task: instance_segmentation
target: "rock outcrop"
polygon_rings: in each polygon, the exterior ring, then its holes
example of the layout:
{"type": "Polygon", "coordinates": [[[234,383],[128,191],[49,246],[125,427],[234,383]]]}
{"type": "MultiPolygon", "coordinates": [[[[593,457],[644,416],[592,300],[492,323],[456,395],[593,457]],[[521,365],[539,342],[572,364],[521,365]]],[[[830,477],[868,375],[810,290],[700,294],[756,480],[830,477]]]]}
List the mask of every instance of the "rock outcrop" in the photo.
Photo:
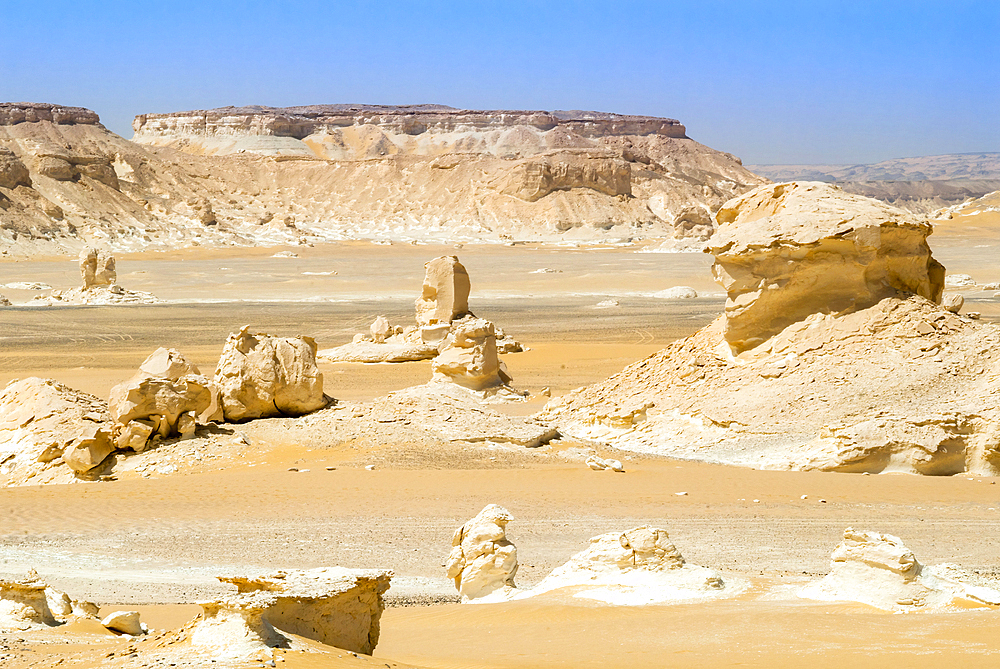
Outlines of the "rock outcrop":
{"type": "Polygon", "coordinates": [[[136,611],[115,611],[104,618],[100,623],[107,629],[131,636],[138,636],[144,633],[143,625],[140,620],[140,614],[136,611]]]}
{"type": "Polygon", "coordinates": [[[0,580],[0,631],[23,630],[37,626],[51,626],[58,623],[49,607],[46,593],[47,585],[35,572],[31,572],[26,578],[18,580],[0,580]]]}
{"type": "Polygon", "coordinates": [[[971,472],[992,475],[1000,473],[1000,367],[1000,327],[954,313],[938,304],[944,272],[926,248],[926,225],[905,223],[906,214],[817,184],[791,184],[762,188],[720,210],[720,231],[710,244],[717,254],[716,275],[731,291],[725,313],[712,324],[605,381],[552,400],[536,419],[556,426],[562,435],[603,442],[618,448],[760,468],[801,469],[874,473],[896,471],[935,475],[971,472]]]}
{"type": "Polygon", "coordinates": [[[536,586],[521,596],[530,597],[554,591],[564,591],[577,598],[592,599],[618,605],[644,605],[730,596],[743,590],[742,584],[727,585],[718,573],[711,569],[686,563],[681,554],[670,541],[666,530],[642,526],[623,532],[614,532],[591,538],[589,547],[549,574],[536,586]]]}
{"type": "Polygon", "coordinates": [[[441,256],[425,263],[425,276],[420,297],[415,301],[416,319],[418,326],[423,327],[450,323],[457,318],[469,313],[469,306],[468,302],[471,288],[471,282],[467,271],[456,256],[441,256]]]}
{"type": "Polygon", "coordinates": [[[484,319],[468,317],[452,323],[446,339],[440,347],[440,353],[432,360],[433,382],[451,382],[477,392],[488,392],[507,386],[512,381],[498,355],[494,325],[484,319]]]}
{"type": "Polygon", "coordinates": [[[193,436],[197,424],[223,420],[218,388],[177,351],[160,347],[141,364],[138,372],[131,379],[112,388],[109,403],[110,416],[119,424],[116,447],[140,452],[145,449],[151,437],[193,436]]]}
{"type": "Polygon", "coordinates": [[[485,597],[491,595],[495,598],[510,595],[516,587],[514,580],[518,567],[516,547],[506,538],[506,526],[513,519],[507,510],[491,503],[472,519],[456,530],[452,539],[452,548],[447,561],[447,576],[452,579],[464,602],[485,597]]]}
{"type": "Polygon", "coordinates": [[[84,289],[88,290],[93,287],[108,286],[115,285],[117,278],[115,257],[107,252],[102,252],[95,248],[84,248],[80,254],[79,265],[84,289]]]}
{"type": "Polygon", "coordinates": [[[311,337],[290,338],[250,333],[248,325],[231,335],[225,345],[214,376],[214,381],[220,392],[224,416],[227,421],[237,421],[256,418],[283,416],[300,416],[325,407],[329,402],[323,391],[323,376],[316,364],[316,344],[311,337]]]}
{"type": "Polygon", "coordinates": [[[268,624],[285,632],[316,640],[328,645],[359,653],[372,654],[378,642],[380,617],[384,609],[383,594],[389,589],[392,572],[383,570],[354,570],[338,568],[322,568],[305,571],[291,570],[251,576],[220,577],[221,581],[235,585],[241,597],[251,597],[263,594],[271,598],[260,613],[268,624]]]}
{"type": "Polygon", "coordinates": [[[105,404],[98,398],[72,389],[53,380],[30,377],[10,382],[0,395],[0,470],[5,475],[16,471],[19,478],[28,478],[65,465],[79,476],[86,476],[101,465],[114,450],[113,426],[105,404]]]}
{"type": "Polygon", "coordinates": [[[264,617],[265,612],[278,598],[271,593],[257,592],[257,593],[237,595],[216,600],[199,602],[203,612],[185,633],[191,647],[210,656],[213,662],[220,660],[239,661],[259,660],[272,657],[268,649],[289,646],[289,639],[276,630],[264,617]]]}
{"type": "Polygon", "coordinates": [[[719,227],[706,250],[714,255],[713,276],[729,292],[726,305],[725,338],[736,354],[757,346],[790,325],[818,312],[835,314],[867,308],[888,297],[919,295],[935,302],[940,301],[944,282],[944,267],[932,258],[926,239],[932,227],[882,203],[847,194],[835,186],[816,182],[794,182],[760,187],[724,205],[717,214],[719,227]]]}
{"type": "Polygon", "coordinates": [[[799,597],[829,601],[857,601],[883,610],[898,611],[931,610],[955,605],[965,608],[976,606],[991,607],[1000,606],[1000,590],[973,583],[976,577],[952,565],[930,567],[920,564],[912,553],[898,537],[874,532],[860,532],[847,527],[842,541],[833,552],[830,573],[822,579],[799,591],[799,597]]]}

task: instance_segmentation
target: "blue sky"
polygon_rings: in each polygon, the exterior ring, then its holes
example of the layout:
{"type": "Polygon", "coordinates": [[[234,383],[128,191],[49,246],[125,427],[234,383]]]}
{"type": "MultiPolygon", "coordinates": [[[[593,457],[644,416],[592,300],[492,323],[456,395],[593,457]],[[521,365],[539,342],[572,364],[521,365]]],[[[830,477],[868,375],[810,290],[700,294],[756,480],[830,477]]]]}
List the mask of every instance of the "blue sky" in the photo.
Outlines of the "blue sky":
{"type": "Polygon", "coordinates": [[[680,118],[692,139],[742,157],[746,163],[857,163],[907,156],[1000,150],[1000,2],[847,2],[718,2],[609,2],[392,2],[279,2],[191,1],[155,2],[1,0],[0,5],[0,101],[43,101],[94,108],[109,128],[129,138],[134,114],[252,104],[280,106],[343,102],[395,104],[432,102],[467,108],[587,109],[680,118]]]}

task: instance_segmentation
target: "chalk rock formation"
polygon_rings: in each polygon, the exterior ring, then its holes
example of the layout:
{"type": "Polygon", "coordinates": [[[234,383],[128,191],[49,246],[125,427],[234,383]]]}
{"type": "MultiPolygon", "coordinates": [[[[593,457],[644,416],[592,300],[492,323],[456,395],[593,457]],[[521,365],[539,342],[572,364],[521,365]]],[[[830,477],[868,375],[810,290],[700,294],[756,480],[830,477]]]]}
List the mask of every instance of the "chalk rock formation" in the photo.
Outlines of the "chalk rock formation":
{"type": "Polygon", "coordinates": [[[79,264],[84,290],[97,286],[110,286],[116,283],[117,277],[115,266],[115,259],[113,255],[94,248],[84,248],[80,254],[79,264]]]}
{"type": "Polygon", "coordinates": [[[85,475],[99,466],[113,452],[112,425],[105,404],[98,398],[72,389],[53,380],[30,377],[10,382],[0,395],[0,472],[8,474],[16,472],[16,478],[23,479],[64,464],[78,475],[85,475]]]}
{"type": "Polygon", "coordinates": [[[289,640],[281,634],[265,619],[264,614],[277,598],[271,593],[258,592],[227,597],[219,600],[199,602],[203,612],[187,632],[191,647],[208,652],[213,660],[246,661],[270,656],[268,648],[289,647],[289,640]]]}
{"type": "Polygon", "coordinates": [[[433,382],[452,382],[475,391],[487,391],[506,386],[512,381],[498,357],[494,327],[492,323],[481,318],[469,317],[454,322],[438,356],[432,362],[433,382]]]}
{"type": "Polygon", "coordinates": [[[833,551],[830,574],[799,591],[799,597],[829,601],[856,601],[885,610],[898,611],[927,610],[959,604],[963,607],[1000,605],[1000,591],[966,582],[969,576],[953,566],[929,567],[922,565],[898,537],[871,532],[861,532],[846,528],[843,541],[833,551]]]}
{"type": "Polygon", "coordinates": [[[964,305],[964,296],[957,293],[947,293],[942,296],[941,303],[942,307],[954,313],[959,313],[964,305]]]}
{"type": "Polygon", "coordinates": [[[468,302],[471,286],[468,272],[455,256],[441,256],[425,263],[425,275],[421,295],[415,302],[417,324],[422,327],[448,323],[469,312],[468,302]]]}
{"type": "Polygon", "coordinates": [[[100,623],[105,627],[110,630],[133,636],[138,636],[144,633],[140,620],[140,614],[136,611],[115,611],[104,618],[100,623]]]}
{"type": "Polygon", "coordinates": [[[595,471],[604,471],[625,472],[624,468],[622,464],[619,460],[611,459],[604,459],[592,454],[586,461],[586,465],[591,469],[595,471]]]}
{"type": "Polygon", "coordinates": [[[389,322],[385,317],[380,315],[373,322],[370,327],[371,335],[375,343],[384,343],[386,339],[392,332],[389,322]]]}
{"type": "Polygon", "coordinates": [[[38,626],[51,626],[57,623],[48,605],[46,594],[47,585],[33,570],[26,578],[18,580],[0,579],[0,630],[23,630],[38,626]]]}
{"type": "Polygon", "coordinates": [[[267,623],[285,632],[316,640],[328,645],[360,653],[371,654],[378,642],[380,617],[384,608],[383,594],[389,589],[392,572],[383,570],[355,570],[339,568],[321,568],[305,571],[291,570],[251,576],[220,577],[220,581],[234,584],[242,597],[265,594],[271,598],[262,614],[267,623]]]}
{"type": "Polygon", "coordinates": [[[213,382],[201,374],[197,367],[184,358],[177,350],[160,347],[141,364],[138,372],[131,379],[112,388],[109,403],[109,410],[115,421],[120,425],[117,441],[118,448],[139,451],[144,450],[150,437],[155,434],[162,438],[193,435],[195,424],[222,420],[223,416],[218,391],[213,382]]]}
{"type": "Polygon", "coordinates": [[[759,187],[725,204],[717,215],[719,227],[706,249],[716,257],[712,273],[728,292],[724,337],[735,353],[753,348],[790,325],[816,313],[840,313],[868,308],[887,297],[917,295],[939,302],[943,290],[944,268],[932,258],[926,239],[932,229],[929,223],[914,221],[900,210],[867,198],[846,194],[835,186],[817,182],[794,182],[759,187]]]}
{"type": "Polygon", "coordinates": [[[513,519],[507,510],[491,503],[472,519],[456,530],[452,540],[452,549],[447,561],[447,576],[452,578],[464,602],[490,595],[502,597],[509,594],[516,588],[514,580],[518,567],[516,547],[506,538],[506,526],[513,519]]]}
{"type": "Polygon", "coordinates": [[[225,420],[230,421],[266,417],[303,415],[324,407],[329,402],[323,392],[323,376],[316,364],[316,343],[311,337],[288,338],[249,333],[249,325],[228,338],[213,379],[220,391],[225,420]]]}
{"type": "Polygon", "coordinates": [[[642,526],[623,532],[614,532],[591,538],[589,547],[549,574],[537,586],[521,595],[526,597],[566,588],[577,598],[593,599],[619,605],[640,605],[730,596],[743,588],[726,584],[716,571],[704,567],[687,564],[680,553],[670,541],[666,530],[642,526]]]}

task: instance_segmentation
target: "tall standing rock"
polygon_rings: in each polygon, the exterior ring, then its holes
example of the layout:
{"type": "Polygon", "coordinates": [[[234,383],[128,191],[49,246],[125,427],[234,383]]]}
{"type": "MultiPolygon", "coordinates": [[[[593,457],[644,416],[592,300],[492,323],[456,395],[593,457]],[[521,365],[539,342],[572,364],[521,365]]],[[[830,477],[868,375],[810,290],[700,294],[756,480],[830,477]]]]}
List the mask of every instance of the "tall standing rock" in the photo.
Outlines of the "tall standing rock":
{"type": "Polygon", "coordinates": [[[80,255],[79,265],[84,289],[88,290],[96,286],[110,286],[116,283],[117,277],[114,257],[110,254],[99,251],[94,248],[85,248],[80,255]]]}
{"type": "Polygon", "coordinates": [[[456,318],[469,312],[468,302],[471,286],[468,272],[455,256],[441,256],[425,263],[425,275],[421,295],[415,302],[416,319],[419,326],[428,326],[449,323],[456,318]]]}
{"type": "Polygon", "coordinates": [[[453,547],[447,562],[447,574],[454,582],[464,601],[485,596],[499,590],[509,590],[515,588],[514,580],[518,567],[516,547],[506,538],[506,526],[512,518],[507,510],[495,504],[489,504],[480,513],[455,531],[452,543],[453,547]]]}
{"type": "Polygon", "coordinates": [[[254,418],[303,415],[325,407],[328,401],[323,391],[323,376],[316,364],[316,343],[311,337],[289,338],[250,333],[247,325],[237,333],[231,334],[226,343],[215,374],[214,380],[220,391],[224,415],[227,421],[236,421],[254,418]]]}

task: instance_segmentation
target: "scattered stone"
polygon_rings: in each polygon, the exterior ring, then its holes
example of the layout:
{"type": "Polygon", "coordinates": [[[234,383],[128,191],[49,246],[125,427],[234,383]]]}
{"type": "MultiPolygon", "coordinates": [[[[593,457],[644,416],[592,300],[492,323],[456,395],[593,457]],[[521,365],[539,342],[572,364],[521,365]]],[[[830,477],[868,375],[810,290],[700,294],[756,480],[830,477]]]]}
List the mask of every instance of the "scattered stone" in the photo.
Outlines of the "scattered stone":
{"type": "Polygon", "coordinates": [[[144,633],[140,622],[140,614],[136,611],[117,611],[112,613],[102,620],[101,624],[108,629],[132,636],[139,636],[144,633]]]}
{"type": "Polygon", "coordinates": [[[452,540],[452,549],[447,561],[447,575],[454,580],[456,588],[465,602],[491,595],[502,597],[510,595],[516,587],[514,580],[518,567],[516,547],[506,538],[506,526],[513,519],[507,510],[495,504],[489,504],[475,517],[456,530],[452,540]]]}
{"type": "Polygon", "coordinates": [[[597,471],[607,470],[608,471],[623,472],[625,471],[621,462],[617,460],[609,459],[603,459],[595,455],[591,455],[586,461],[587,466],[591,469],[597,471]]]}
{"type": "Polygon", "coordinates": [[[327,406],[328,399],[323,392],[323,376],[316,364],[316,344],[311,337],[292,338],[250,333],[247,325],[228,338],[216,370],[214,380],[220,392],[224,415],[227,422],[266,417],[303,415],[327,406]]]}
{"type": "Polygon", "coordinates": [[[942,307],[953,313],[959,313],[964,305],[964,296],[958,293],[946,293],[942,296],[941,303],[942,307]]]}

